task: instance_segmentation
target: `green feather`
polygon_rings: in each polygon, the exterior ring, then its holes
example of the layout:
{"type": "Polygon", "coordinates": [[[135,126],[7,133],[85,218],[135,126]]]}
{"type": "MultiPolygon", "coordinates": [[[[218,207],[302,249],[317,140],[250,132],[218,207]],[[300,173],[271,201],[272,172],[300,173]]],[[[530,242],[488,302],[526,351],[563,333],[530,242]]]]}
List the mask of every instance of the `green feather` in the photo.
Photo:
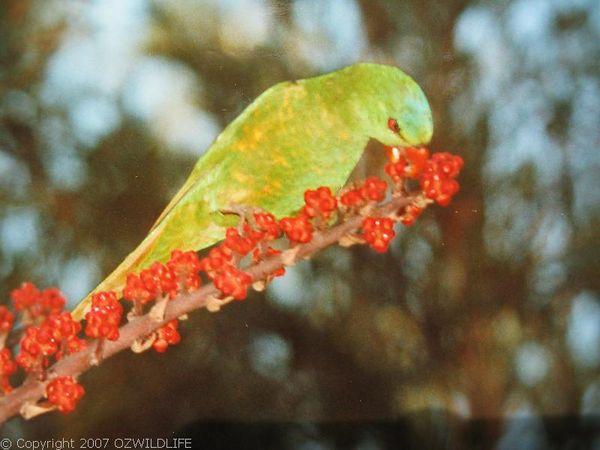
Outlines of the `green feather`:
{"type": "MultiPolygon", "coordinates": [[[[220,135],[195,166],[188,179],[163,212],[145,239],[94,291],[119,290],[124,286],[127,273],[138,272],[155,261],[165,262],[173,249],[201,250],[223,239],[226,227],[236,223],[235,217],[221,215],[220,210],[233,204],[257,206],[271,212],[278,218],[292,214],[302,207],[304,190],[327,186],[336,191],[342,187],[359,159],[369,139],[373,138],[386,145],[405,146],[427,144],[432,136],[432,120],[429,105],[421,89],[412,79],[397,68],[374,64],[356,64],[332,73],[309,79],[280,83],[267,90],[242,112],[220,135]],[[388,128],[389,118],[397,119],[400,129],[398,133],[388,128]]],[[[73,311],[74,318],[81,318],[90,302],[89,295],[73,311]]]]}

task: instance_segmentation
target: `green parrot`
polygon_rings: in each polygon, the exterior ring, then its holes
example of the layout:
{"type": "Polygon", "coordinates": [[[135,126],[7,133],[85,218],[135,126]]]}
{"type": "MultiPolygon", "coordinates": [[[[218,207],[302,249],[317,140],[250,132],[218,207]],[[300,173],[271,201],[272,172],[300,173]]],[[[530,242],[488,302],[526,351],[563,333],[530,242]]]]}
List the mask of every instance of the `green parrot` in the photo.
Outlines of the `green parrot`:
{"type": "MultiPolygon", "coordinates": [[[[407,75],[397,68],[385,65],[360,63],[318,77],[276,84],[261,95],[227,126],[196,164],[187,180],[162,213],[144,240],[93,292],[123,289],[128,272],[136,273],[157,261],[166,262],[175,248],[185,251],[204,249],[224,238],[226,227],[234,225],[239,218],[220,212],[233,204],[259,207],[272,213],[278,218],[295,213],[302,207],[304,191],[326,185],[336,192],[344,185],[371,138],[389,146],[411,146],[427,144],[432,136],[432,118],[427,99],[418,85],[407,75]]],[[[74,319],[82,318],[91,300],[91,293],[73,310],[74,319]]]]}

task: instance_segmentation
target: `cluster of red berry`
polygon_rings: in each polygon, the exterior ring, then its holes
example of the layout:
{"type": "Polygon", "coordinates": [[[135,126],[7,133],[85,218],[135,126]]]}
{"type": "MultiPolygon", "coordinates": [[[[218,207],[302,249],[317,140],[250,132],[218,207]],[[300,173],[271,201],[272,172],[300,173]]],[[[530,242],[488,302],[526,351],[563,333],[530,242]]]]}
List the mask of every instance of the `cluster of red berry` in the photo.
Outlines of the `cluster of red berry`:
{"type": "Polygon", "coordinates": [[[83,386],[79,384],[70,376],[65,376],[61,377],[56,377],[47,384],[46,391],[46,395],[50,403],[54,405],[63,413],[68,413],[73,411],[77,403],[83,396],[85,392],[83,386]]]}
{"type": "Polygon", "coordinates": [[[387,192],[388,186],[386,181],[374,176],[367,178],[361,186],[347,190],[340,196],[340,203],[345,207],[351,210],[355,210],[366,205],[368,201],[378,202],[384,199],[387,192]]]}
{"type": "MultiPolygon", "coordinates": [[[[70,313],[62,310],[67,302],[59,290],[55,288],[40,290],[32,283],[26,282],[10,293],[14,313],[6,306],[0,306],[0,388],[5,394],[13,390],[9,379],[20,367],[28,374],[43,378],[45,369],[55,361],[86,348],[87,344],[85,340],[79,337],[82,328],[80,323],[72,318],[70,313]],[[5,344],[16,322],[24,328],[19,344],[19,353],[14,359],[10,347],[5,344]]],[[[47,398],[63,412],[71,411],[83,393],[83,388],[70,377],[70,388],[61,387],[64,381],[58,378],[47,384],[47,398]]]]}
{"type": "Polygon", "coordinates": [[[423,172],[420,177],[420,185],[427,197],[434,200],[441,206],[447,206],[450,202],[452,198],[459,190],[459,183],[455,180],[463,166],[463,161],[461,157],[444,152],[433,154],[431,158],[427,162],[423,172]]]}
{"type": "Polygon", "coordinates": [[[149,268],[142,270],[138,275],[131,273],[127,275],[126,285],[123,291],[123,298],[132,301],[139,313],[142,306],[160,296],[165,296],[171,300],[180,292],[186,292],[198,289],[201,283],[198,272],[200,268],[200,261],[196,253],[192,251],[184,252],[175,249],[166,265],[155,261],[149,268]]]}
{"type": "Polygon", "coordinates": [[[12,389],[10,382],[10,376],[14,374],[17,370],[17,363],[13,360],[11,351],[7,348],[3,348],[0,352],[0,387],[4,393],[9,393],[12,389]]]}
{"type": "Polygon", "coordinates": [[[36,286],[29,282],[24,282],[20,288],[12,291],[11,296],[12,303],[15,311],[23,313],[23,321],[30,323],[38,323],[43,320],[48,316],[60,313],[64,307],[66,302],[59,290],[55,288],[50,288],[40,291],[36,286]]]}
{"type": "Polygon", "coordinates": [[[40,372],[51,364],[50,358],[54,357],[57,360],[68,354],[74,353],[86,347],[86,341],[77,337],[81,329],[81,324],[73,319],[69,312],[60,312],[62,313],[49,315],[39,326],[31,326],[26,329],[23,337],[20,343],[20,351],[16,359],[17,364],[23,368],[27,373],[32,373],[40,372]]]}
{"type": "MultiPolygon", "coordinates": [[[[460,156],[445,152],[435,153],[430,157],[428,149],[421,147],[410,147],[399,151],[395,148],[388,148],[391,161],[385,167],[385,171],[393,181],[396,189],[404,189],[406,181],[411,179],[418,180],[421,190],[426,198],[434,201],[441,206],[447,206],[459,189],[459,183],[455,180],[463,166],[463,160],[460,156]]],[[[424,209],[422,202],[413,202],[406,207],[400,223],[411,226],[424,209]]]]}
{"type": "MultiPolygon", "coordinates": [[[[254,280],[243,268],[258,263],[283,252],[271,245],[273,241],[286,237],[291,248],[311,242],[316,234],[349,217],[363,217],[359,231],[351,236],[353,242],[365,242],[378,253],[386,251],[395,235],[394,227],[397,221],[410,226],[430,202],[446,206],[459,188],[456,178],[464,162],[460,157],[447,153],[430,154],[426,148],[390,149],[391,161],[384,168],[391,181],[391,191],[386,181],[377,177],[369,177],[362,184],[349,188],[336,197],[327,186],[305,191],[303,208],[294,216],[278,219],[269,212],[260,211],[244,214],[239,227],[227,229],[224,241],[210,250],[206,257],[200,259],[196,252],[175,250],[166,263],[156,262],[137,274],[129,273],[121,297],[115,292],[97,292],[92,296],[90,308],[85,317],[85,335],[98,340],[97,350],[105,340],[117,341],[123,317],[123,308],[120,298],[133,302],[132,317],[145,314],[150,302],[155,302],[155,307],[175,298],[180,294],[195,291],[201,286],[200,272],[204,272],[220,293],[220,300],[232,299],[244,300],[253,281],[268,281],[285,273],[284,261],[263,280],[254,280]],[[420,190],[409,194],[414,200],[403,209],[389,216],[374,216],[370,213],[388,196],[407,195],[411,186],[418,184],[420,190]]],[[[78,337],[83,326],[63,310],[66,302],[60,291],[54,288],[41,291],[31,283],[24,283],[11,293],[13,309],[19,315],[19,323],[26,327],[21,337],[19,354],[13,359],[11,350],[3,345],[15,322],[15,314],[5,306],[0,306],[0,387],[5,394],[12,389],[9,378],[20,368],[44,380],[45,369],[55,361],[86,347],[86,341],[78,337]]],[[[85,391],[72,376],[52,378],[46,385],[46,398],[62,412],[71,412],[85,391]]],[[[176,319],[168,322],[143,339],[159,352],[165,352],[169,345],[177,344],[181,340],[176,319]]]]}
{"type": "Polygon", "coordinates": [[[3,344],[5,338],[11,330],[13,326],[15,318],[14,314],[4,305],[0,305],[0,337],[3,338],[1,342],[3,344]]]}
{"type": "MultiPolygon", "coordinates": [[[[200,269],[205,272],[224,297],[232,297],[238,300],[243,300],[247,295],[247,291],[253,280],[251,276],[239,269],[239,263],[245,256],[252,254],[252,263],[257,263],[268,257],[280,252],[268,244],[281,236],[281,223],[269,212],[255,212],[241,225],[237,228],[229,228],[226,232],[225,240],[218,246],[212,249],[207,256],[200,261],[200,269]]],[[[275,276],[283,273],[279,271],[275,276]]]]}
{"type": "Polygon", "coordinates": [[[90,311],[86,313],[86,324],[85,333],[88,337],[95,338],[104,338],[113,341],[119,338],[119,327],[123,311],[123,307],[118,301],[116,294],[113,292],[99,292],[93,294],[91,300],[91,306],[90,311]]]}
{"type": "Polygon", "coordinates": [[[166,351],[169,345],[174,345],[178,343],[182,339],[177,329],[178,327],[178,320],[172,320],[157,330],[156,337],[153,343],[153,347],[156,351],[161,353],[166,351]]]}

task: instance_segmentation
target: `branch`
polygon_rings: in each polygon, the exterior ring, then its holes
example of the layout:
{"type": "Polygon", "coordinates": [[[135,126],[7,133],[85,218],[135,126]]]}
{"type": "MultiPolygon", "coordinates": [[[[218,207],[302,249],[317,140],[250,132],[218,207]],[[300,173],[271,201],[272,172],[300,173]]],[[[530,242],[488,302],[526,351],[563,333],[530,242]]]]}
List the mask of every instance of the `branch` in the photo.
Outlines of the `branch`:
{"type": "MultiPolygon", "coordinates": [[[[150,317],[151,313],[136,317],[119,329],[119,338],[115,341],[103,341],[102,358],[106,359],[123,350],[131,347],[135,341],[143,338],[170,321],[193,311],[207,306],[210,299],[216,297],[220,294],[219,290],[211,283],[193,292],[179,295],[167,304],[163,320],[159,321],[150,317]]],[[[344,237],[356,231],[361,227],[363,216],[354,214],[329,229],[316,232],[310,242],[297,245],[291,249],[244,269],[254,282],[267,280],[270,274],[282,267],[293,265],[296,261],[309,258],[320,250],[337,243],[344,237]]],[[[47,382],[28,378],[22,385],[0,398],[0,424],[23,411],[24,406],[34,405],[44,396],[47,382]]],[[[48,380],[58,377],[69,376],[76,377],[91,368],[99,343],[97,339],[85,349],[65,357],[46,370],[48,380]]],[[[369,215],[386,216],[394,215],[416,200],[416,196],[398,196],[369,211],[369,215]]]]}

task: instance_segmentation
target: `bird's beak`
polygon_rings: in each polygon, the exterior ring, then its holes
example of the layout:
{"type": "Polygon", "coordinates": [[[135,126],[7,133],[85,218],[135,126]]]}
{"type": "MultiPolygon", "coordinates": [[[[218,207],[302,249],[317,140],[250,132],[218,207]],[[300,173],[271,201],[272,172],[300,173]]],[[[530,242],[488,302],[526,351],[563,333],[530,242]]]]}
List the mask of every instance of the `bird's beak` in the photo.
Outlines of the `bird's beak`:
{"type": "Polygon", "coordinates": [[[398,161],[402,153],[402,148],[397,146],[385,146],[385,150],[388,158],[390,162],[394,163],[398,161]]]}

